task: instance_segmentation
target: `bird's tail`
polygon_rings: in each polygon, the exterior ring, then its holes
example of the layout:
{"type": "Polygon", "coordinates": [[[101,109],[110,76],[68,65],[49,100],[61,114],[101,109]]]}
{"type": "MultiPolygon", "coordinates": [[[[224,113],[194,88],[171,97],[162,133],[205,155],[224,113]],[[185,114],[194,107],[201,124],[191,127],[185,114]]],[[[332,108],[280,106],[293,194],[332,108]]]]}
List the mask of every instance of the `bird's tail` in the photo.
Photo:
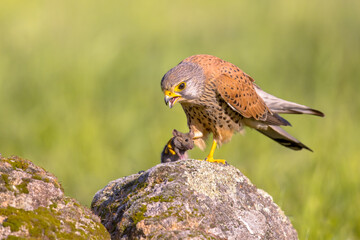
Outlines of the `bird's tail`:
{"type": "Polygon", "coordinates": [[[308,107],[307,106],[288,101],[278,98],[272,95],[265,92],[256,85],[255,87],[256,91],[265,102],[268,107],[273,113],[282,114],[306,114],[318,116],[322,117],[326,116],[322,112],[308,107]]]}
{"type": "Polygon", "coordinates": [[[284,146],[290,148],[294,150],[300,150],[304,148],[310,151],[312,151],[311,149],[292,136],[284,130],[281,127],[272,125],[268,125],[268,126],[266,130],[262,129],[256,129],[256,130],[275,141],[284,146]]]}

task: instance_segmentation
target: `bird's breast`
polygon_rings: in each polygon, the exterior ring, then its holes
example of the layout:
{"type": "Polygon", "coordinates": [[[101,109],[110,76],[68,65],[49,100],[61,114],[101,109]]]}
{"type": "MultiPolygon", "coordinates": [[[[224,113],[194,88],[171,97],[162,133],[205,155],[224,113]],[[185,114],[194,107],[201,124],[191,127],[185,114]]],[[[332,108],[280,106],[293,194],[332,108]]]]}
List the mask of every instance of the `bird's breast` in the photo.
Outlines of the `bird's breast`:
{"type": "Polygon", "coordinates": [[[230,141],[232,136],[234,132],[239,132],[242,128],[242,116],[236,112],[232,110],[230,106],[228,106],[226,102],[216,96],[212,98],[210,97],[197,104],[182,104],[185,113],[187,117],[188,123],[189,128],[196,134],[196,132],[201,133],[203,140],[206,140],[209,134],[212,133],[215,140],[220,144],[230,141]]]}

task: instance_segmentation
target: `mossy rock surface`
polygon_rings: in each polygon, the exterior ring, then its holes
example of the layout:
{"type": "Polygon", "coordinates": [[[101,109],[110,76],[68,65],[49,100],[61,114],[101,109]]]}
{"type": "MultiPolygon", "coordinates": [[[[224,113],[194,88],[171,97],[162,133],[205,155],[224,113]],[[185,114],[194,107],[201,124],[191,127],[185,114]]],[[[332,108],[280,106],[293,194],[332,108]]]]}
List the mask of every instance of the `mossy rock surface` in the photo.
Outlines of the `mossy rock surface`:
{"type": "Polygon", "coordinates": [[[90,210],[85,207],[80,205],[76,200],[65,196],[63,190],[56,177],[42,168],[34,165],[31,161],[17,157],[6,158],[0,157],[0,239],[110,239],[109,234],[100,222],[99,218],[93,214],[90,210]]]}
{"type": "Polygon", "coordinates": [[[297,239],[297,233],[288,219],[268,194],[254,186],[239,170],[232,166],[195,160],[185,160],[158,165],[146,171],[112,181],[95,195],[91,207],[94,213],[98,215],[110,233],[113,239],[297,239]]]}

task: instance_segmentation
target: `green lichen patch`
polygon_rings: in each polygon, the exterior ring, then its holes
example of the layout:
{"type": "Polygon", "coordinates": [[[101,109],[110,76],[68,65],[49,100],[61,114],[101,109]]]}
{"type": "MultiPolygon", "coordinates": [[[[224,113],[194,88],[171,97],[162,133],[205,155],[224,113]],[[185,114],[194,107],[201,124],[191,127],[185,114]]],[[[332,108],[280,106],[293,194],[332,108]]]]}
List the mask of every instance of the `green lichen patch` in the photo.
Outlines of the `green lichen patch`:
{"type": "MultiPolygon", "coordinates": [[[[103,236],[97,239],[109,239],[108,234],[105,229],[100,223],[96,224],[91,224],[82,229],[76,228],[75,222],[63,219],[59,213],[55,211],[56,205],[52,205],[52,208],[49,209],[42,207],[32,211],[28,211],[11,207],[0,209],[0,215],[7,217],[2,224],[5,227],[10,227],[11,232],[18,232],[22,226],[29,231],[29,238],[25,238],[28,239],[89,239],[93,236],[103,236]]],[[[7,239],[25,239],[12,236],[7,239]]]]}
{"type": "Polygon", "coordinates": [[[21,158],[17,158],[17,157],[15,158],[2,158],[1,160],[6,162],[10,164],[13,168],[14,169],[18,169],[16,168],[20,169],[25,170],[29,167],[29,161],[21,158]]]}
{"type": "Polygon", "coordinates": [[[50,183],[50,182],[57,188],[61,189],[63,192],[64,190],[61,185],[57,180],[58,179],[50,179],[48,176],[39,174],[38,173],[34,173],[31,178],[33,179],[42,181],[46,183],[50,183]]]}
{"type": "Polygon", "coordinates": [[[132,181],[131,181],[122,186],[122,187],[120,188],[124,190],[122,192],[124,196],[129,196],[130,199],[134,193],[142,192],[148,185],[148,183],[147,182],[142,180],[137,179],[132,181]]]}
{"type": "Polygon", "coordinates": [[[46,177],[35,173],[32,177],[33,179],[38,180],[45,181],[43,182],[49,183],[50,182],[49,178],[46,177]]]}
{"type": "Polygon", "coordinates": [[[67,205],[71,202],[71,198],[70,197],[66,197],[66,195],[63,200],[63,202],[66,206],[67,205]]]}
{"type": "Polygon", "coordinates": [[[54,187],[63,190],[56,177],[42,168],[35,165],[30,161],[18,157],[4,158],[0,158],[0,192],[8,195],[6,201],[16,203],[11,207],[7,206],[0,209],[0,229],[6,229],[0,235],[7,239],[106,239],[110,239],[109,235],[105,228],[99,221],[87,208],[82,206],[75,200],[60,194],[58,189],[54,189],[54,187]],[[48,197],[53,199],[49,206],[43,207],[43,197],[48,197]],[[31,193],[34,200],[30,202],[27,197],[19,197],[19,195],[29,194],[31,193]],[[36,188],[34,194],[30,191],[31,183],[36,188]],[[25,205],[34,210],[28,211],[22,209],[25,205]]]}
{"type": "Polygon", "coordinates": [[[9,175],[4,173],[2,173],[1,176],[1,178],[4,183],[7,190],[12,191],[10,184],[9,177],[9,175]]]}
{"type": "Polygon", "coordinates": [[[142,182],[135,181],[137,182],[131,182],[131,185],[127,184],[123,187],[124,191],[124,194],[121,202],[122,206],[123,204],[127,204],[130,200],[137,200],[135,199],[142,197],[138,194],[141,193],[142,193],[144,189],[148,186],[148,183],[146,182],[140,181],[142,182]]]}
{"type": "Polygon", "coordinates": [[[147,202],[173,202],[174,197],[173,196],[169,196],[165,197],[161,195],[157,196],[155,196],[148,199],[147,202]]]}
{"type": "Polygon", "coordinates": [[[14,156],[13,157],[7,158],[2,158],[0,159],[1,163],[6,163],[7,167],[3,170],[7,173],[11,172],[12,170],[21,171],[21,170],[29,174],[31,174],[31,178],[36,180],[40,180],[45,182],[48,183],[52,183],[55,187],[61,189],[63,192],[63,189],[61,185],[56,178],[52,176],[52,175],[42,168],[34,165],[31,161],[14,156]],[[10,169],[8,165],[12,166],[10,167],[10,169]]]}
{"type": "Polygon", "coordinates": [[[73,201],[73,205],[80,208],[81,206],[77,201],[73,201]]]}
{"type": "Polygon", "coordinates": [[[164,176],[159,175],[155,177],[154,178],[154,184],[159,184],[165,181],[165,180],[164,176]]]}
{"type": "Polygon", "coordinates": [[[9,235],[7,238],[7,240],[25,240],[25,238],[22,238],[17,236],[9,235]]]}
{"type": "Polygon", "coordinates": [[[116,212],[117,210],[122,204],[119,203],[119,202],[116,202],[112,203],[112,204],[108,206],[109,207],[103,210],[107,210],[107,212],[116,212]]]}
{"type": "Polygon", "coordinates": [[[156,221],[161,221],[159,220],[164,219],[174,215],[176,210],[175,207],[171,206],[169,207],[168,207],[166,211],[162,212],[159,215],[153,216],[152,215],[152,219],[156,221]]]}
{"type": "Polygon", "coordinates": [[[53,202],[53,203],[49,205],[49,207],[51,211],[55,211],[56,207],[57,209],[58,203],[57,202],[53,202]]]}
{"type": "Polygon", "coordinates": [[[93,239],[91,238],[97,239],[110,239],[109,234],[105,227],[101,224],[100,223],[92,227],[91,226],[87,227],[88,234],[84,236],[86,240],[87,239],[93,239]],[[96,235],[96,238],[95,237],[96,235]]]}
{"type": "Polygon", "coordinates": [[[141,182],[136,181],[136,191],[138,191],[138,192],[144,189],[148,186],[148,183],[144,181],[139,181],[141,182]]]}
{"type": "Polygon", "coordinates": [[[141,208],[140,206],[139,211],[135,212],[131,217],[132,220],[135,225],[139,222],[146,218],[144,215],[146,213],[147,209],[146,205],[141,205],[141,208]]]}
{"type": "Polygon", "coordinates": [[[9,207],[4,209],[0,209],[0,215],[7,216],[7,219],[1,224],[5,227],[10,227],[11,232],[15,232],[19,231],[21,226],[25,226],[25,228],[29,230],[29,234],[33,237],[50,236],[56,237],[56,232],[60,231],[60,220],[58,220],[54,214],[45,208],[41,207],[33,211],[28,211],[11,207],[9,207]]]}
{"type": "Polygon", "coordinates": [[[5,187],[8,191],[15,192],[15,194],[22,193],[28,194],[29,192],[27,186],[30,181],[30,179],[26,178],[22,178],[22,182],[18,185],[12,185],[10,179],[9,180],[9,175],[5,173],[2,173],[1,176],[2,182],[3,182],[5,187]]]}
{"type": "Polygon", "coordinates": [[[30,179],[26,178],[22,178],[22,183],[19,183],[21,184],[15,186],[16,188],[19,192],[20,193],[28,194],[29,192],[29,191],[27,187],[27,186],[30,181],[30,179]]]}

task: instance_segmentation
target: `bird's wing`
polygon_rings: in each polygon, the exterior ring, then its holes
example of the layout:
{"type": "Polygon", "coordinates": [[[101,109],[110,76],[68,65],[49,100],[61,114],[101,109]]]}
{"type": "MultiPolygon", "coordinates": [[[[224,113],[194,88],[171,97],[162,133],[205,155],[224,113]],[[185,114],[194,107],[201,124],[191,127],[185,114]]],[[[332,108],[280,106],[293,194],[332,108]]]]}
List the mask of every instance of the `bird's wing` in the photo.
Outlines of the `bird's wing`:
{"type": "Polygon", "coordinates": [[[324,117],[324,113],[321,112],[317,110],[307,107],[307,106],[288,101],[278,98],[264,91],[258,86],[254,84],[255,89],[258,95],[262,98],[273,113],[286,114],[306,114],[319,116],[324,117]]]}
{"type": "Polygon", "coordinates": [[[229,76],[225,74],[221,74],[216,80],[217,91],[226,102],[231,107],[236,111],[240,113],[243,117],[248,118],[253,118],[257,120],[265,120],[267,117],[267,113],[270,112],[263,99],[259,96],[254,88],[253,84],[253,80],[249,75],[243,74],[234,79],[229,76]]]}

